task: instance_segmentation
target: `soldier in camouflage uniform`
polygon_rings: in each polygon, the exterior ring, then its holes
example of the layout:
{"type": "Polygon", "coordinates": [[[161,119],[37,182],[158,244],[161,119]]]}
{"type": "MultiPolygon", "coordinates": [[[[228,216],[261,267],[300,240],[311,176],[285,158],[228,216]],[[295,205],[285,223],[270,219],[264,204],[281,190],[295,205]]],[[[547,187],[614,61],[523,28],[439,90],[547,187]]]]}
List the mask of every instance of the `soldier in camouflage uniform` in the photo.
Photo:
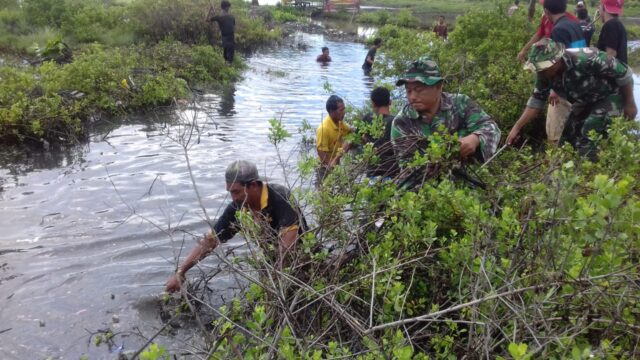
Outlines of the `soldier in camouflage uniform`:
{"type": "Polygon", "coordinates": [[[551,88],[572,103],[571,112],[563,133],[561,141],[569,141],[582,155],[595,156],[595,145],[589,135],[591,130],[606,136],[606,131],[611,121],[611,117],[623,115],[631,120],[635,118],[637,110],[633,95],[633,84],[632,73],[629,67],[603,52],[593,48],[564,49],[564,46],[549,39],[543,39],[534,45],[530,51],[525,69],[535,70],[537,74],[536,86],[528,102],[525,110],[510,132],[506,142],[511,145],[516,139],[523,126],[538,116],[543,107],[551,88]]]}
{"type": "Polygon", "coordinates": [[[457,133],[460,141],[460,154],[462,158],[474,157],[486,161],[495,153],[501,134],[499,128],[489,115],[479,108],[477,104],[467,96],[462,94],[453,94],[442,91],[443,81],[438,65],[431,58],[425,57],[415,62],[405,75],[397,81],[396,86],[404,85],[407,92],[408,103],[394,119],[391,131],[391,138],[396,155],[401,161],[410,159],[416,151],[420,152],[428,141],[431,135],[443,130],[447,131],[451,134],[457,133]]]}

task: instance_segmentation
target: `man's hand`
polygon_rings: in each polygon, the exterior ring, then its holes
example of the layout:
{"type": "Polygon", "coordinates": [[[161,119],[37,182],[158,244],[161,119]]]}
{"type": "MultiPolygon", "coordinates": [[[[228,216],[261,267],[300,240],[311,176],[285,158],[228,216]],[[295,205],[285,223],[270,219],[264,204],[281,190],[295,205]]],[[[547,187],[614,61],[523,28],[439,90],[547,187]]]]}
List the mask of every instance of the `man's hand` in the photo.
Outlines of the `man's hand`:
{"type": "Polygon", "coordinates": [[[517,60],[523,63],[524,63],[527,55],[527,51],[524,47],[517,55],[517,60]]]}
{"type": "Polygon", "coordinates": [[[476,134],[472,134],[459,139],[460,143],[460,155],[464,158],[474,154],[476,150],[480,143],[480,138],[476,134]]]}
{"type": "Polygon", "coordinates": [[[634,100],[631,102],[626,102],[623,109],[625,118],[632,120],[636,119],[637,112],[637,108],[634,100]]]}
{"type": "Polygon", "coordinates": [[[520,129],[517,125],[514,125],[510,131],[506,140],[506,144],[509,145],[513,145],[513,144],[518,138],[519,137],[520,129]]]}
{"type": "Polygon", "coordinates": [[[182,272],[178,271],[168,279],[167,283],[165,285],[165,291],[172,293],[179,291],[181,289],[181,285],[184,281],[185,280],[184,275],[182,272]]]}
{"type": "Polygon", "coordinates": [[[559,103],[560,99],[559,95],[554,91],[552,89],[548,98],[548,101],[550,105],[555,106],[559,103]]]}

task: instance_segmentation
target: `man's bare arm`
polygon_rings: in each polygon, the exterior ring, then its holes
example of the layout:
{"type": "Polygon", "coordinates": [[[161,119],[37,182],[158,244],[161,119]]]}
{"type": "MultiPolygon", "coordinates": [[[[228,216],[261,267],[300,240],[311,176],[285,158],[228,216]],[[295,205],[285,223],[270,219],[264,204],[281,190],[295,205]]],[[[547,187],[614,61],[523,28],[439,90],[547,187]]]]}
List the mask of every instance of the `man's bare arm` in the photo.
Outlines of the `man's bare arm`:
{"type": "Polygon", "coordinates": [[[166,284],[166,291],[170,292],[174,292],[179,290],[185,277],[185,273],[201,260],[205,258],[208,254],[216,248],[219,243],[215,234],[209,233],[204,238],[199,241],[179,267],[175,274],[170,277],[166,284]]]}

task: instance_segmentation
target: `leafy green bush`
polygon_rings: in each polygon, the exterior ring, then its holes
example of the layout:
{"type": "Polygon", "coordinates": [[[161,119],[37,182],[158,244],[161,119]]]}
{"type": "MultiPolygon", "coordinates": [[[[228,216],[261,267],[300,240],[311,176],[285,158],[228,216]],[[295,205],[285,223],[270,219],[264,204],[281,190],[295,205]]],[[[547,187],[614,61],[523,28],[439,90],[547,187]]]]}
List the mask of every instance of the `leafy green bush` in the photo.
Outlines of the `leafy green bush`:
{"type": "Polygon", "coordinates": [[[294,22],[299,21],[303,18],[301,14],[291,8],[285,7],[275,7],[271,12],[271,17],[275,22],[279,23],[294,22]]]}
{"type": "Polygon", "coordinates": [[[63,65],[47,62],[37,68],[18,68],[1,67],[0,77],[3,81],[0,87],[0,113],[2,120],[0,131],[0,141],[7,142],[41,138],[51,141],[73,141],[83,136],[85,130],[82,124],[82,120],[97,112],[112,114],[128,110],[146,108],[170,103],[174,99],[188,96],[187,80],[193,84],[225,83],[239,77],[239,68],[226,66],[221,55],[209,46],[191,47],[180,43],[165,41],[156,48],[143,48],[137,47],[105,49],[98,45],[91,46],[75,56],[73,63],[63,65]]]}
{"type": "MultiPolygon", "coordinates": [[[[210,6],[209,2],[202,0],[193,1],[189,0],[140,0],[132,3],[130,11],[133,30],[138,37],[149,41],[156,42],[168,37],[187,43],[217,42],[220,37],[217,24],[205,22],[205,19],[210,6]]],[[[241,2],[234,2],[231,11],[236,20],[236,34],[235,38],[238,49],[248,49],[280,39],[280,30],[269,29],[262,18],[252,16],[249,9],[241,2]]]]}
{"type": "MultiPolygon", "coordinates": [[[[213,359],[233,357],[298,359],[347,358],[447,359],[469,357],[529,359],[534,358],[638,358],[637,330],[640,325],[640,271],[640,184],[635,179],[640,171],[640,144],[637,140],[638,123],[615,119],[607,138],[599,138],[600,156],[595,163],[577,155],[569,146],[544,152],[507,149],[484,167],[472,164],[462,166],[454,150],[459,146],[456,135],[434,135],[423,155],[417,155],[404,172],[423,174],[425,164],[436,170],[411,192],[390,181],[367,181],[360,176],[372,157],[372,146],[364,146],[361,154],[347,154],[318,189],[311,186],[313,169],[317,164],[315,154],[301,157],[295,195],[313,222],[312,231],[304,235],[282,271],[264,253],[250,253],[251,275],[234,260],[229,270],[249,281],[241,283],[244,291],[218,311],[209,338],[217,340],[207,346],[213,359]],[[486,190],[456,173],[456,169],[486,185],[486,190]]],[[[506,128],[511,114],[520,112],[531,89],[532,74],[525,73],[514,57],[533,31],[522,16],[506,20],[505,14],[486,11],[463,15],[447,44],[433,36],[389,25],[379,31],[385,42],[383,63],[376,67],[388,76],[396,77],[419,55],[432,54],[450,79],[446,86],[476,97],[506,128]]],[[[256,237],[252,216],[245,216],[241,226],[246,238],[273,244],[276,238],[256,237]]],[[[274,120],[268,140],[277,146],[290,135],[274,120]]]]}
{"type": "Polygon", "coordinates": [[[92,0],[70,4],[62,18],[61,30],[70,38],[79,43],[87,43],[97,41],[104,43],[108,43],[104,33],[117,29],[121,32],[130,32],[129,26],[126,20],[125,10],[124,6],[112,4],[107,6],[103,1],[97,0],[92,0]]]}
{"type": "Polygon", "coordinates": [[[363,12],[358,15],[357,20],[358,22],[383,26],[386,25],[391,17],[391,15],[388,11],[384,10],[378,10],[380,11],[368,12],[363,12]]]}
{"type": "Polygon", "coordinates": [[[479,103],[483,109],[496,119],[501,129],[509,129],[518,118],[533,88],[534,75],[522,70],[522,65],[515,60],[518,52],[535,30],[527,21],[524,13],[511,17],[507,17],[497,10],[471,11],[457,19],[456,28],[450,33],[448,42],[444,42],[434,36],[432,32],[422,32],[388,25],[380,29],[378,36],[385,39],[385,45],[381,51],[385,54],[383,66],[373,67],[386,76],[396,76],[404,71],[413,60],[425,55],[430,55],[436,60],[446,78],[445,91],[465,93],[479,103]]]}

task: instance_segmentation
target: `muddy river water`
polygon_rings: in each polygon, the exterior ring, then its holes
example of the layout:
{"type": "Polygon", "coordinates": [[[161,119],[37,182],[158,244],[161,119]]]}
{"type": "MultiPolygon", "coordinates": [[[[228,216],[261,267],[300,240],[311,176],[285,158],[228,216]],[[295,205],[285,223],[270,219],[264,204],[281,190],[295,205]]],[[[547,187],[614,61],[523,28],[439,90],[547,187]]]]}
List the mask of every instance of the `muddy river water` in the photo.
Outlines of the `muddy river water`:
{"type": "MultiPolygon", "coordinates": [[[[176,251],[184,238],[190,249],[193,239],[189,236],[167,236],[168,229],[182,229],[188,232],[201,233],[208,229],[194,193],[182,148],[171,138],[182,129],[165,115],[128,117],[116,123],[110,123],[93,132],[89,143],[59,151],[46,151],[28,154],[0,149],[0,359],[78,358],[85,353],[92,359],[110,359],[118,356],[103,346],[97,347],[88,343],[90,333],[107,327],[117,331],[137,331],[148,337],[162,326],[156,306],[166,280],[173,270],[176,251]]],[[[243,80],[230,87],[202,95],[198,109],[173,110],[173,114],[188,118],[196,115],[205,128],[189,151],[191,167],[205,206],[213,217],[227,200],[222,173],[229,162],[242,158],[255,162],[262,173],[277,181],[283,178],[274,148],[268,141],[268,120],[277,116],[294,136],[282,149],[289,165],[295,165],[297,148],[301,138],[295,131],[305,119],[314,127],[321,121],[327,96],[325,83],[356,106],[362,106],[373,84],[373,79],[364,76],[360,67],[367,50],[363,45],[353,42],[329,40],[322,35],[296,33],[280,48],[257,52],[248,58],[243,80]],[[333,61],[328,67],[317,64],[314,59],[325,44],[330,48],[333,61]]],[[[136,349],[144,342],[138,336],[118,339],[119,348],[136,349]]],[[[243,240],[236,238],[223,246],[239,246],[243,240]]],[[[640,95],[640,79],[636,78],[636,98],[640,95]]],[[[222,276],[216,286],[224,289],[226,280],[222,276]]],[[[204,263],[214,267],[216,259],[210,257],[204,263]]]]}

